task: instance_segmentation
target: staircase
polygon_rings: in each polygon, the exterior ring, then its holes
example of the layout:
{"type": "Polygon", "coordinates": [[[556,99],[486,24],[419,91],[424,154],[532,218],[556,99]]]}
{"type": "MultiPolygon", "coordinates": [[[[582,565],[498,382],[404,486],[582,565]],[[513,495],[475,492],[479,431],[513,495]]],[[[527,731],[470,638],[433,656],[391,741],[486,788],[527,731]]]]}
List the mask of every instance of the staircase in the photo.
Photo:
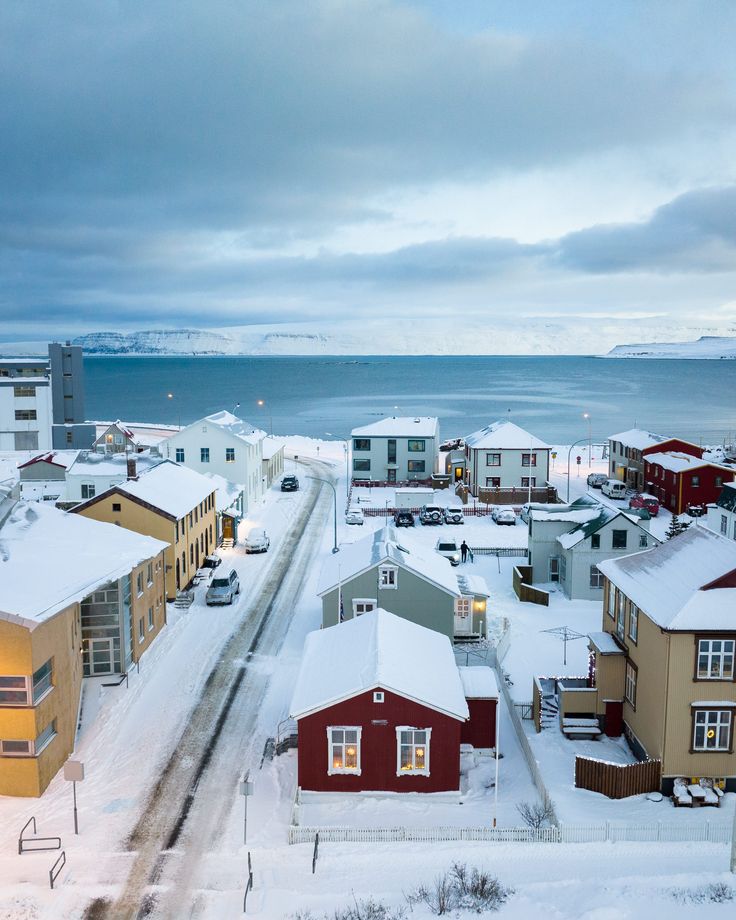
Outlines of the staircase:
{"type": "Polygon", "coordinates": [[[556,695],[548,694],[543,694],[541,699],[540,716],[540,722],[542,729],[552,727],[557,727],[559,723],[559,705],[556,695]]]}
{"type": "Polygon", "coordinates": [[[277,756],[282,754],[290,749],[294,749],[298,747],[298,736],[297,723],[292,719],[286,719],[279,723],[275,743],[275,752],[277,756]]]}
{"type": "Polygon", "coordinates": [[[234,545],[234,542],[232,538],[226,538],[228,539],[223,539],[220,545],[222,549],[232,549],[234,545]]]}

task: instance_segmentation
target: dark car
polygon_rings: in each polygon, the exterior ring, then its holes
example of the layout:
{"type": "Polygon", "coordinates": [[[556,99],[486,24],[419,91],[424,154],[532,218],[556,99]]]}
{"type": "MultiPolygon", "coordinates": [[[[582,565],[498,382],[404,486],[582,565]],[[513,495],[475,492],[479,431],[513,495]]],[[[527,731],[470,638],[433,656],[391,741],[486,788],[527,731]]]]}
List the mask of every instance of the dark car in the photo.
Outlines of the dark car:
{"type": "Polygon", "coordinates": [[[409,510],[403,510],[399,509],[394,512],[394,525],[397,527],[411,527],[415,526],[415,521],[413,513],[409,510]]]}
{"type": "Polygon", "coordinates": [[[281,485],[281,491],[284,492],[297,491],[299,488],[299,481],[295,475],[287,475],[282,478],[281,485]]]}
{"type": "Polygon", "coordinates": [[[205,557],[202,563],[202,568],[215,569],[220,565],[222,561],[221,557],[215,554],[212,554],[205,557]]]}

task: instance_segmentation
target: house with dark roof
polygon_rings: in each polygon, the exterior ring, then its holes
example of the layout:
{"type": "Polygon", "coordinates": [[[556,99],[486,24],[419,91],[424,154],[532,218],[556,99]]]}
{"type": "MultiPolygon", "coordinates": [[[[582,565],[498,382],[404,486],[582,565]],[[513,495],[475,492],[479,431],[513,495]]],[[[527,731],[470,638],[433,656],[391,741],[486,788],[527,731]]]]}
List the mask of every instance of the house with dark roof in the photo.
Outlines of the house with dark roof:
{"type": "Polygon", "coordinates": [[[603,579],[597,564],[607,559],[654,547],[660,542],[648,530],[649,514],[645,511],[629,509],[625,511],[604,505],[591,496],[585,495],[567,505],[550,506],[549,510],[532,509],[529,516],[529,564],[532,568],[532,583],[557,583],[570,599],[601,599],[603,579]]]}
{"type": "Polygon", "coordinates": [[[724,485],[715,503],[708,506],[706,524],[713,531],[736,541],[736,482],[729,482],[724,485]]]}
{"type": "Polygon", "coordinates": [[[654,453],[674,450],[700,458],[703,454],[703,448],[681,439],[659,435],[643,429],[634,428],[626,431],[614,434],[608,437],[609,459],[609,478],[621,480],[629,487],[641,492],[645,490],[646,479],[645,474],[645,456],[654,453]]]}

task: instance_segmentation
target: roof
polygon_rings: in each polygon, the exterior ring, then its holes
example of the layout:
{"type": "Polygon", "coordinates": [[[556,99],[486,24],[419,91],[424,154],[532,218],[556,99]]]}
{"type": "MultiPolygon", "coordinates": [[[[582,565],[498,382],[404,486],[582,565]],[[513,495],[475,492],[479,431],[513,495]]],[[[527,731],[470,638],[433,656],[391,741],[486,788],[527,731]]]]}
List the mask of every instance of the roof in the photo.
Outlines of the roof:
{"type": "Polygon", "coordinates": [[[256,444],[266,438],[266,433],[243,420],[226,410],[223,410],[212,414],[190,425],[190,428],[205,422],[215,425],[234,437],[250,444],[256,444]]]}
{"type": "Polygon", "coordinates": [[[151,468],[163,462],[163,458],[158,453],[153,454],[148,450],[128,454],[124,452],[114,453],[103,453],[91,450],[77,452],[76,460],[69,467],[68,476],[93,477],[98,476],[113,479],[119,476],[121,481],[127,480],[127,460],[135,460],[137,475],[141,475],[151,468]]]}
{"type": "Polygon", "coordinates": [[[352,429],[351,436],[394,437],[420,437],[429,438],[438,436],[438,419],[434,417],[397,417],[393,416],[368,425],[352,429]]]}
{"type": "Polygon", "coordinates": [[[275,440],[272,436],[265,435],[262,444],[262,456],[263,460],[269,460],[281,451],[283,450],[283,444],[279,441],[275,440]]]}
{"type": "Polygon", "coordinates": [[[459,666],[459,671],[464,694],[466,699],[498,699],[499,693],[495,674],[492,668],[485,666],[459,666]]]}
{"type": "Polygon", "coordinates": [[[449,561],[436,553],[427,558],[415,547],[410,538],[399,542],[395,529],[389,525],[350,544],[342,544],[339,552],[326,558],[318,583],[317,594],[321,596],[343,583],[381,563],[394,564],[413,573],[455,597],[461,596],[457,578],[449,561]]]}
{"type": "Polygon", "coordinates": [[[462,594],[472,594],[476,596],[490,597],[490,592],[487,584],[485,580],[482,576],[462,573],[456,575],[458,585],[462,594]]]}
{"type": "Polygon", "coordinates": [[[729,472],[734,473],[733,468],[724,466],[723,465],[681,452],[672,451],[649,454],[645,459],[650,464],[656,464],[665,469],[675,472],[681,472],[686,470],[709,466],[729,472]]]}
{"type": "Polygon", "coordinates": [[[74,462],[80,452],[79,450],[61,450],[57,451],[48,451],[38,455],[23,463],[18,465],[19,470],[25,469],[39,463],[46,463],[64,469],[68,469],[74,462]]]}
{"type": "Polygon", "coordinates": [[[662,436],[642,429],[634,428],[626,431],[615,434],[609,436],[608,440],[619,442],[626,446],[641,450],[672,439],[669,437],[662,436]]]}
{"type": "Polygon", "coordinates": [[[95,439],[95,444],[99,443],[104,437],[107,432],[112,428],[117,428],[123,435],[134,443],[137,443],[138,438],[134,431],[119,419],[106,427],[102,433],[95,439]]]}
{"type": "Polygon", "coordinates": [[[380,608],[331,627],[310,633],[307,637],[290,707],[290,716],[297,719],[378,687],[402,696],[463,721],[470,716],[450,641],[447,636],[399,617],[380,608]]]}
{"type": "Polygon", "coordinates": [[[212,488],[216,489],[216,505],[217,509],[223,512],[230,510],[234,516],[240,517],[241,513],[239,509],[232,511],[232,507],[238,500],[245,490],[244,484],[233,483],[218,474],[212,473],[205,473],[204,476],[211,480],[212,484],[212,488]]]}
{"type": "Polygon", "coordinates": [[[465,437],[465,444],[472,449],[486,449],[491,448],[520,450],[529,449],[551,449],[548,445],[525,430],[510,421],[497,421],[465,437]]]}
{"type": "MultiPolygon", "coordinates": [[[[597,532],[620,516],[641,527],[641,519],[649,519],[648,511],[644,516],[640,514],[640,510],[625,511],[605,505],[599,504],[596,513],[586,521],[582,521],[571,530],[558,536],[557,541],[563,548],[568,549],[576,545],[589,536],[597,532]]],[[[583,513],[589,514],[590,510],[583,513]]]]}
{"type": "Polygon", "coordinates": [[[624,654],[623,649],[618,644],[610,633],[602,631],[597,632],[592,632],[588,634],[589,641],[599,653],[603,655],[620,655],[624,654]]]}
{"type": "Polygon", "coordinates": [[[169,545],[165,542],[110,524],[102,523],[62,511],[43,503],[18,502],[0,530],[0,610],[37,624],[73,603],[81,600],[97,588],[128,573],[137,565],[157,555],[169,545]]]}
{"type": "Polygon", "coordinates": [[[736,512],[736,482],[729,483],[725,483],[723,489],[716,502],[716,505],[724,510],[736,512]]]}
{"type": "Polygon", "coordinates": [[[677,630],[736,630],[736,588],[705,588],[710,583],[736,569],[736,542],[699,526],[692,526],[683,533],[650,550],[597,563],[599,570],[651,619],[662,628],[677,630]]]}

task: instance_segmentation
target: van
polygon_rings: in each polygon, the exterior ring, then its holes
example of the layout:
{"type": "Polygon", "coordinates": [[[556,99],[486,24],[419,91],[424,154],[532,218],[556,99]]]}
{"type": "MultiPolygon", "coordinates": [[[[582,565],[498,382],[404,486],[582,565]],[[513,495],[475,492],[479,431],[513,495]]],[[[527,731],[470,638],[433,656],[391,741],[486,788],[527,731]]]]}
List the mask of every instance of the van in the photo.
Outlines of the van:
{"type": "Polygon", "coordinates": [[[614,479],[609,479],[601,485],[602,494],[608,497],[616,499],[621,499],[625,498],[627,490],[625,483],[614,479]]]}

